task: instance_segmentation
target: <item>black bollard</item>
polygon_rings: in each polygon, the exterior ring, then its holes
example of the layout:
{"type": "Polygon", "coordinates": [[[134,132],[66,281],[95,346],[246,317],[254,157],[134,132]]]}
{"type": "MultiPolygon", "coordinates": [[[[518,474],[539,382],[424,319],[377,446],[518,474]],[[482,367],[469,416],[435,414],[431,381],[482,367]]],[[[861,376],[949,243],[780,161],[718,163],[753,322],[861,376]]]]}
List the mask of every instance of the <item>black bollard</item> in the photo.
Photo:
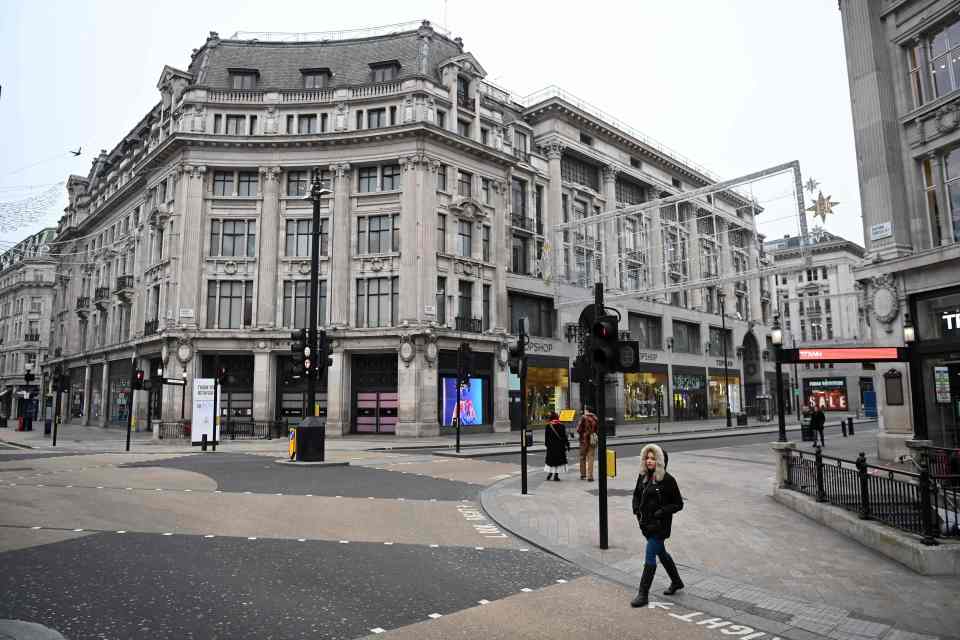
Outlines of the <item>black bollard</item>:
{"type": "Polygon", "coordinates": [[[207,435],[203,433],[201,441],[201,451],[206,452],[207,450],[207,435]]]}
{"type": "Polygon", "coordinates": [[[850,435],[853,436],[855,432],[854,431],[854,420],[851,416],[851,418],[849,418],[849,425],[848,430],[850,435]]]}
{"type": "Polygon", "coordinates": [[[846,418],[842,418],[840,424],[842,432],[842,435],[845,439],[847,436],[847,425],[846,418]]]}

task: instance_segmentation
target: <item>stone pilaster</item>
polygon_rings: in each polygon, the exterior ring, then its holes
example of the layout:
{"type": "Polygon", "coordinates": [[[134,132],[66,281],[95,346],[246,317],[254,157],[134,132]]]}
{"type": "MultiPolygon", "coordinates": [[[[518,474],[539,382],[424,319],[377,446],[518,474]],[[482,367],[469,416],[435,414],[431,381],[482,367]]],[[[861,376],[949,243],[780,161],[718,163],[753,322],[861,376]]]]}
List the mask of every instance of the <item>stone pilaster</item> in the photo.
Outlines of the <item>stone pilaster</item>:
{"type": "MultiPolygon", "coordinates": [[[[716,223],[722,226],[718,235],[720,240],[720,274],[732,274],[734,269],[732,255],[733,248],[729,238],[732,231],[732,224],[726,221],[722,221],[718,219],[716,223]]],[[[735,304],[736,300],[735,295],[734,281],[727,281],[720,287],[726,297],[725,302],[725,309],[728,315],[732,315],[731,309],[735,310],[735,304]]]]}
{"type": "Polygon", "coordinates": [[[109,360],[105,359],[102,366],[101,385],[101,410],[98,422],[98,426],[103,427],[107,426],[109,419],[110,405],[112,400],[109,391],[109,374],[110,364],[109,360]]]}
{"type": "MultiPolygon", "coordinates": [[[[616,229],[620,219],[614,218],[601,224],[600,235],[603,242],[603,259],[605,288],[610,289],[620,289],[619,267],[620,261],[620,239],[616,229]]],[[[603,181],[603,192],[606,202],[605,212],[616,209],[616,177],[618,172],[615,167],[607,166],[602,169],[603,181]]]]}
{"type": "MultiPolygon", "coordinates": [[[[424,322],[435,321],[442,324],[445,319],[439,317],[436,300],[438,268],[436,231],[438,223],[437,208],[436,176],[433,162],[423,157],[413,172],[418,173],[420,181],[416,196],[419,219],[419,246],[423,248],[418,257],[419,265],[418,280],[420,281],[423,298],[417,310],[417,319],[424,322]],[[434,314],[430,316],[424,312],[427,306],[434,308],[434,314]]],[[[448,227],[452,224],[448,218],[448,227]]],[[[401,287],[403,282],[401,277],[401,287]]]]}
{"type": "Polygon", "coordinates": [[[258,285],[256,325],[261,328],[273,328],[277,301],[279,241],[280,234],[279,223],[279,184],[281,171],[279,167],[260,167],[260,178],[263,196],[260,220],[260,244],[258,256],[258,285]]]}
{"type": "MultiPolygon", "coordinates": [[[[183,196],[185,210],[184,221],[193,220],[193,225],[184,233],[182,258],[178,266],[179,272],[176,276],[180,283],[177,320],[186,328],[197,328],[201,321],[200,317],[202,287],[204,283],[203,254],[204,238],[208,237],[204,230],[204,206],[203,197],[205,166],[188,166],[184,167],[184,183],[180,192],[183,196]]],[[[142,292],[146,293],[145,289],[141,287],[142,292]]]]}
{"type": "MultiPolygon", "coordinates": [[[[540,146],[541,152],[548,158],[550,183],[547,192],[546,220],[544,233],[553,252],[552,266],[554,278],[560,278],[566,274],[566,268],[562,233],[556,228],[563,222],[561,160],[564,146],[554,141],[540,146]]],[[[511,186],[508,181],[507,186],[508,193],[511,186]]]]}
{"type": "MultiPolygon", "coordinates": [[[[761,293],[760,278],[755,278],[747,280],[748,292],[748,299],[751,319],[762,323],[763,319],[761,300],[761,293]]],[[[748,269],[754,269],[758,268],[759,262],[759,247],[753,231],[751,231],[747,254],[748,256],[748,269]]]]}
{"type": "Polygon", "coordinates": [[[417,206],[422,191],[434,185],[429,184],[430,175],[423,169],[428,165],[425,156],[415,155],[400,159],[402,170],[402,186],[400,224],[400,285],[404,293],[400,298],[399,321],[414,324],[419,323],[423,313],[423,306],[427,304],[426,293],[435,291],[435,281],[431,284],[423,277],[424,271],[422,263],[433,244],[428,233],[436,228],[435,209],[427,210],[417,206]]]}
{"type": "Polygon", "coordinates": [[[333,364],[328,368],[327,389],[327,404],[326,437],[339,437],[350,432],[351,420],[351,372],[349,356],[343,350],[341,342],[335,340],[333,346],[333,364]]]}
{"type": "MultiPolygon", "coordinates": [[[[350,253],[352,249],[350,224],[351,220],[349,198],[351,187],[351,176],[350,165],[345,163],[331,165],[330,169],[333,177],[334,203],[332,214],[333,218],[333,230],[330,248],[332,254],[328,282],[328,305],[330,309],[331,327],[347,327],[349,323],[351,305],[350,294],[350,253]]],[[[349,427],[349,414],[346,421],[349,427]]]]}
{"type": "Polygon", "coordinates": [[[437,418],[438,391],[436,362],[429,362],[425,355],[426,344],[429,344],[429,337],[421,336],[401,336],[401,348],[398,360],[398,386],[405,391],[400,393],[399,418],[396,434],[399,437],[411,437],[434,436],[439,435],[439,426],[437,418]],[[404,354],[409,352],[409,358],[404,354]]]}
{"type": "MultiPolygon", "coordinates": [[[[705,210],[697,209],[694,204],[694,215],[690,217],[687,227],[689,235],[688,260],[690,272],[690,280],[694,282],[702,282],[706,257],[701,249],[701,237],[699,229],[699,216],[708,214],[705,210]]],[[[690,290],[690,303],[692,308],[705,311],[706,307],[705,301],[706,293],[705,288],[695,288],[690,290]]]]}
{"type": "Polygon", "coordinates": [[[491,253],[490,258],[495,267],[494,273],[491,327],[498,332],[509,330],[508,298],[506,288],[506,275],[510,252],[511,231],[505,212],[507,211],[505,190],[507,185],[499,180],[491,184],[493,206],[495,210],[491,224],[491,253]]]}
{"type": "Polygon", "coordinates": [[[254,351],[253,416],[255,420],[273,420],[272,401],[276,387],[273,377],[273,364],[271,354],[265,343],[261,343],[263,347],[258,346],[254,351]]]}
{"type": "Polygon", "coordinates": [[[91,408],[91,367],[88,363],[84,368],[83,399],[84,414],[82,418],[82,422],[83,426],[90,426],[91,408]]]}
{"type": "Polygon", "coordinates": [[[509,348],[505,342],[496,346],[494,354],[493,390],[494,406],[494,416],[493,427],[495,432],[507,432],[511,431],[510,413],[509,384],[510,374],[509,367],[503,362],[501,350],[509,348]]]}

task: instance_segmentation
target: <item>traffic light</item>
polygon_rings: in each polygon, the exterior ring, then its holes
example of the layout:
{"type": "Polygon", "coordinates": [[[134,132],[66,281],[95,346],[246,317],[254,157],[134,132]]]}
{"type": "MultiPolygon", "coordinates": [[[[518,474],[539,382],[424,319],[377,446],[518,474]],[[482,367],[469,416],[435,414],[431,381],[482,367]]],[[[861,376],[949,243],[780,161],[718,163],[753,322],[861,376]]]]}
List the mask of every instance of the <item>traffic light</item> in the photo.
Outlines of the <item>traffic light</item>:
{"type": "Polygon", "coordinates": [[[473,353],[469,343],[463,341],[458,349],[457,372],[457,383],[461,386],[469,385],[469,381],[473,368],[473,353]]]}
{"type": "Polygon", "coordinates": [[[309,347],[307,343],[307,329],[300,329],[291,334],[292,368],[292,373],[294,377],[298,377],[303,376],[306,372],[305,361],[307,361],[309,356],[309,347]]]}
{"type": "Polygon", "coordinates": [[[618,328],[619,318],[614,315],[605,315],[597,317],[592,326],[589,347],[590,359],[597,371],[602,374],[618,370],[619,361],[618,354],[618,342],[619,332],[618,328]]]}
{"type": "Polygon", "coordinates": [[[27,369],[24,375],[24,381],[28,384],[32,383],[35,379],[35,376],[30,369],[27,369]]]}
{"type": "Polygon", "coordinates": [[[332,352],[332,346],[328,337],[326,331],[320,330],[318,336],[318,343],[315,367],[319,381],[326,380],[328,369],[333,365],[332,352]]]}
{"type": "Polygon", "coordinates": [[[132,382],[132,390],[140,390],[144,389],[144,379],[145,375],[143,370],[136,370],[132,382]]]}
{"type": "Polygon", "coordinates": [[[519,319],[519,335],[516,345],[509,347],[508,359],[510,372],[516,375],[520,375],[522,369],[525,365],[525,348],[528,340],[527,335],[527,323],[526,318],[519,319]]]}

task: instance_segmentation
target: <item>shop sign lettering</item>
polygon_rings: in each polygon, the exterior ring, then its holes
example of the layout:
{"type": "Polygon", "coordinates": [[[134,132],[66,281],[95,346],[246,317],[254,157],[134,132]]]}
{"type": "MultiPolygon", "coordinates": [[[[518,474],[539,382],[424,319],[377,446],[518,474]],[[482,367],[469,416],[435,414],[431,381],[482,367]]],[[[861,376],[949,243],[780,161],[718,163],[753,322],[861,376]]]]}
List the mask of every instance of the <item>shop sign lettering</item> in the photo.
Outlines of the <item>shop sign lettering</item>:
{"type": "Polygon", "coordinates": [[[553,347],[553,343],[546,343],[532,342],[532,341],[527,345],[527,349],[534,352],[543,353],[547,353],[552,352],[553,347]]]}
{"type": "Polygon", "coordinates": [[[941,317],[943,328],[943,333],[945,334],[960,331],[960,311],[954,312],[947,312],[943,312],[941,317]]]}
{"type": "Polygon", "coordinates": [[[638,354],[638,359],[642,361],[656,361],[658,357],[656,353],[652,352],[639,351],[638,354]]]}
{"type": "Polygon", "coordinates": [[[726,361],[717,359],[715,362],[718,367],[731,367],[733,366],[732,361],[728,360],[726,361]]]}

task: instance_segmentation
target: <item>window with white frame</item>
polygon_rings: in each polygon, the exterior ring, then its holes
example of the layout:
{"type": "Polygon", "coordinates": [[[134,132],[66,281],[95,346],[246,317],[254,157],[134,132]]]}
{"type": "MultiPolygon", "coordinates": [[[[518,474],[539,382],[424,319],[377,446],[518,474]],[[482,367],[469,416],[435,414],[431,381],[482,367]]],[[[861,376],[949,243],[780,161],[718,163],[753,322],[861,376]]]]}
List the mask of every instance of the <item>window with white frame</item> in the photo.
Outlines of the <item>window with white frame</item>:
{"type": "Polygon", "coordinates": [[[376,166],[360,167],[358,170],[358,191],[361,193],[367,193],[381,191],[394,191],[400,189],[401,172],[399,164],[386,164],[376,166]]]}
{"type": "Polygon", "coordinates": [[[250,219],[213,219],[210,223],[210,235],[209,256],[214,257],[256,257],[256,220],[250,219]]]}
{"type": "Polygon", "coordinates": [[[473,175],[462,170],[458,170],[458,192],[460,196],[467,198],[472,197],[472,187],[473,175]]]}
{"type": "Polygon", "coordinates": [[[207,321],[206,325],[208,329],[237,329],[252,326],[253,292],[253,280],[212,280],[208,282],[207,303],[207,321]]]}
{"type": "Polygon", "coordinates": [[[214,196],[225,196],[256,197],[258,192],[259,176],[258,171],[235,171],[219,170],[214,172],[213,180],[212,184],[214,196]]]}
{"type": "Polygon", "coordinates": [[[356,326],[361,328],[368,327],[382,327],[393,326],[397,324],[399,300],[399,277],[387,277],[357,279],[356,284],[356,326]]]}
{"type": "Polygon", "coordinates": [[[399,214],[379,215],[357,217],[357,254],[373,254],[395,252],[400,251],[399,236],[399,214]]]}
{"type": "Polygon", "coordinates": [[[461,257],[472,257],[472,221],[458,220],[457,249],[457,255],[461,257]]]}
{"type": "MultiPolygon", "coordinates": [[[[284,281],[283,326],[290,328],[305,328],[309,326],[308,314],[309,310],[309,280],[288,281],[284,281]]],[[[327,280],[318,280],[318,316],[320,324],[325,324],[327,295],[327,280]]]]}
{"type": "MultiPolygon", "coordinates": [[[[309,257],[311,253],[312,241],[312,219],[287,219],[285,227],[285,250],[284,255],[288,257],[309,257]]],[[[320,218],[320,256],[329,256],[329,238],[330,218],[320,218]]]]}

